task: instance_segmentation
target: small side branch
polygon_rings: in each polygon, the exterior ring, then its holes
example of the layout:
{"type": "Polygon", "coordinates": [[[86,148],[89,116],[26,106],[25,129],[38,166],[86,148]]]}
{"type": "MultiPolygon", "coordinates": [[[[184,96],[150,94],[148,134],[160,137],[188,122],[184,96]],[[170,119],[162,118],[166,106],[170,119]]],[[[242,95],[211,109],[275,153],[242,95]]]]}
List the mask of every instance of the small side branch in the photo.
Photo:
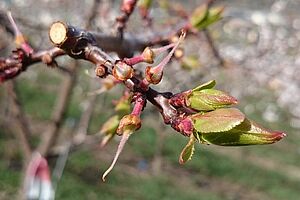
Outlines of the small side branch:
{"type": "Polygon", "coordinates": [[[16,136],[19,142],[21,147],[24,154],[24,160],[26,164],[30,159],[32,151],[31,148],[30,144],[28,140],[31,134],[30,131],[28,122],[23,112],[22,107],[17,95],[15,82],[14,81],[11,81],[7,82],[6,87],[8,93],[11,99],[11,104],[16,126],[18,130],[16,133],[16,136]]]}
{"type": "Polygon", "coordinates": [[[133,12],[137,2],[137,0],[123,0],[122,3],[121,7],[122,15],[121,15],[116,19],[117,23],[117,30],[120,37],[121,38],[123,38],[123,33],[130,16],[133,12]]]}
{"type": "Polygon", "coordinates": [[[71,96],[71,93],[75,85],[76,76],[76,72],[77,66],[76,62],[72,62],[74,63],[70,65],[69,70],[71,73],[69,76],[65,77],[63,84],[62,84],[56,104],[52,114],[51,121],[48,126],[46,130],[42,136],[41,142],[38,148],[38,149],[41,154],[41,155],[46,156],[48,153],[50,149],[56,141],[56,140],[60,126],[61,128],[61,123],[63,120],[63,118],[69,104],[71,96]]]}

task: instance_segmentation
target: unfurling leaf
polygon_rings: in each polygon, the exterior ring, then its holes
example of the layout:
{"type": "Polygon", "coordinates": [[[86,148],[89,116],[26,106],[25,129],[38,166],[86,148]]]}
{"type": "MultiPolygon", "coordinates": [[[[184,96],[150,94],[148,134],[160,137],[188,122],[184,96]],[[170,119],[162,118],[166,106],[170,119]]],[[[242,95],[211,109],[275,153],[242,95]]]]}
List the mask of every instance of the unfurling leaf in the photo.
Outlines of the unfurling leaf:
{"type": "Polygon", "coordinates": [[[254,145],[269,144],[274,143],[286,136],[286,134],[282,132],[274,131],[270,131],[263,128],[258,125],[254,122],[247,119],[245,119],[241,124],[228,131],[221,132],[215,133],[216,132],[208,133],[199,133],[197,134],[201,134],[200,138],[208,143],[209,143],[217,145],[228,146],[233,146],[254,145]]]}
{"type": "Polygon", "coordinates": [[[203,89],[199,91],[194,91],[187,97],[186,102],[187,106],[195,110],[202,111],[207,111],[214,110],[218,108],[222,108],[230,105],[237,104],[237,100],[233,97],[224,92],[218,90],[212,89],[203,89]]]}
{"type": "Polygon", "coordinates": [[[198,27],[206,18],[208,14],[208,8],[207,4],[202,4],[202,5],[196,8],[190,18],[190,22],[193,27],[198,27]]]}
{"type": "Polygon", "coordinates": [[[195,10],[190,19],[190,22],[193,27],[199,30],[202,30],[206,28],[210,25],[218,21],[222,18],[222,14],[224,10],[224,7],[215,7],[208,9],[207,10],[207,5],[202,5],[195,10]]]}
{"type": "Polygon", "coordinates": [[[191,134],[190,137],[189,141],[182,151],[179,158],[179,163],[182,164],[186,163],[187,161],[191,160],[191,159],[193,155],[195,150],[194,146],[196,138],[195,138],[193,134],[191,134]]]}
{"type": "Polygon", "coordinates": [[[119,123],[120,119],[118,115],[114,115],[105,122],[101,128],[100,133],[104,135],[101,142],[101,147],[103,147],[115,136],[117,128],[118,128],[119,123]]]}
{"type": "Polygon", "coordinates": [[[131,104],[130,100],[131,101],[130,97],[123,97],[125,98],[121,98],[117,103],[115,107],[115,110],[121,118],[123,116],[130,113],[131,104]]]}
{"type": "Polygon", "coordinates": [[[194,123],[194,128],[197,132],[202,133],[209,133],[214,132],[212,133],[228,131],[235,127],[243,122],[245,118],[244,114],[237,109],[235,108],[221,108],[223,109],[218,109],[214,111],[208,112],[203,114],[199,113],[192,116],[192,119],[194,123]]]}
{"type": "Polygon", "coordinates": [[[207,82],[203,84],[200,84],[202,85],[195,87],[197,88],[192,89],[193,92],[198,91],[200,91],[204,89],[212,89],[216,84],[215,80],[212,80],[207,82]]]}

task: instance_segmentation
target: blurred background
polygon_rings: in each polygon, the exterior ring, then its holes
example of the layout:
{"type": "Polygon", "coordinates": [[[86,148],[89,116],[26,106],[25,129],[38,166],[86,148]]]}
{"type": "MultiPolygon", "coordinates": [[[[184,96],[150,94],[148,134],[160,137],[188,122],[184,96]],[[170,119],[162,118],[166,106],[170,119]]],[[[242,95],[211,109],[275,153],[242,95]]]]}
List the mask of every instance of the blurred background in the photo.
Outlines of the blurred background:
{"type": "MultiPolygon", "coordinates": [[[[183,166],[178,163],[178,157],[188,139],[163,124],[161,117],[152,105],[148,105],[142,116],[142,128],[131,137],[116,166],[104,184],[100,178],[109,165],[116,150],[119,138],[116,138],[104,148],[88,143],[61,155],[67,156],[67,161],[56,187],[56,199],[160,199],[164,200],[171,199],[238,200],[262,199],[267,200],[297,200],[300,195],[300,97],[300,1],[286,0],[225,0],[215,2],[215,5],[224,5],[225,9],[222,20],[209,27],[207,31],[196,36],[187,37],[183,44],[184,56],[193,61],[187,65],[181,60],[174,60],[166,69],[163,82],[154,88],[160,91],[170,91],[174,93],[192,88],[206,81],[213,79],[217,81],[217,88],[227,92],[239,100],[238,108],[245,112],[249,117],[265,127],[286,132],[288,136],[276,144],[266,146],[228,147],[197,145],[193,159],[183,166]]],[[[47,49],[51,47],[48,37],[48,28],[53,21],[62,20],[79,27],[85,27],[86,20],[95,5],[93,0],[76,1],[68,0],[1,0],[0,5],[1,14],[10,10],[21,30],[36,49],[47,49]]],[[[31,144],[35,146],[39,145],[39,136],[46,131],[63,84],[68,78],[57,69],[46,68],[43,64],[36,64],[15,79],[16,92],[23,111],[31,130],[31,144]]],[[[14,199],[22,184],[23,165],[22,160],[22,149],[18,142],[10,97],[3,83],[0,88],[0,199],[14,199]]],[[[81,61],[74,61],[67,56],[57,59],[58,64],[65,67],[76,65],[76,78],[59,132],[55,150],[65,149],[71,137],[78,132],[77,125],[91,102],[89,92],[101,87],[102,82],[86,74],[86,70],[93,70],[91,64],[81,61]]],[[[197,0],[179,1],[155,1],[150,12],[154,29],[145,28],[138,12],[134,12],[129,21],[126,32],[134,36],[145,37],[155,32],[171,31],[181,19],[177,10],[184,10],[188,13],[203,2],[197,0]]],[[[88,127],[86,137],[97,135],[103,123],[114,114],[113,100],[117,100],[122,95],[122,86],[118,86],[93,98],[91,122],[88,127]]],[[[89,30],[110,34],[116,18],[119,14],[120,1],[100,0],[96,12],[96,17],[91,22],[89,30]]],[[[5,57],[15,48],[12,37],[1,25],[0,30],[0,56],[5,57]]],[[[58,162],[49,156],[48,160],[51,172],[55,171],[58,162]]]]}

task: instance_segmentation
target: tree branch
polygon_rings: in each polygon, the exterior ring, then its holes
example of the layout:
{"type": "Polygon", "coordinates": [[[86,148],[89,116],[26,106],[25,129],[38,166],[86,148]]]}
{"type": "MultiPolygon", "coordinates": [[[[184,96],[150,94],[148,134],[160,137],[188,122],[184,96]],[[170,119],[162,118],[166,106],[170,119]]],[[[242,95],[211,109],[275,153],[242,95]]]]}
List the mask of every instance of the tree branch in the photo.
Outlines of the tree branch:
{"type": "Polygon", "coordinates": [[[54,144],[56,140],[58,133],[62,121],[71,97],[71,93],[75,85],[76,75],[76,70],[78,67],[78,65],[76,61],[69,66],[69,70],[71,74],[64,78],[64,82],[62,84],[54,109],[52,114],[51,121],[48,126],[42,137],[40,145],[38,147],[38,151],[44,156],[46,156],[50,149],[54,144]]]}
{"type": "Polygon", "coordinates": [[[10,81],[6,83],[6,88],[11,100],[12,110],[15,121],[15,124],[17,128],[16,137],[19,143],[23,153],[24,157],[24,162],[26,163],[30,160],[31,156],[31,152],[32,152],[30,144],[28,140],[31,134],[27,120],[23,112],[22,107],[17,95],[15,82],[14,81],[10,81]]]}

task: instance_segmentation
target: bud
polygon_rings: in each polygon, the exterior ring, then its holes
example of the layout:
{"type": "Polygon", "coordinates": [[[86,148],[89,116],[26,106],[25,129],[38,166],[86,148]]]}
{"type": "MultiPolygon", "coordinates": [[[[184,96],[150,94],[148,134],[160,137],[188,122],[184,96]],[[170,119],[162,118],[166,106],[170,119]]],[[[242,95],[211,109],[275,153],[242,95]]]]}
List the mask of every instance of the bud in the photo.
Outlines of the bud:
{"type": "Polygon", "coordinates": [[[112,73],[113,71],[113,75],[117,80],[124,81],[128,79],[132,78],[134,72],[133,68],[129,65],[121,61],[117,61],[114,67],[112,73]]]}
{"type": "Polygon", "coordinates": [[[26,54],[28,56],[33,53],[34,50],[33,49],[28,43],[26,39],[22,33],[19,29],[13,18],[11,14],[11,12],[7,12],[8,18],[13,28],[15,36],[15,42],[17,46],[23,50],[26,54]]]}
{"type": "Polygon", "coordinates": [[[218,90],[212,89],[202,89],[204,90],[197,91],[193,91],[186,99],[186,106],[187,106],[195,110],[202,111],[206,111],[215,110],[215,109],[224,107],[229,106],[235,104],[237,104],[237,100],[233,97],[224,92],[218,90]]]}
{"type": "Polygon", "coordinates": [[[107,67],[106,66],[101,64],[102,65],[97,65],[95,69],[95,72],[96,76],[100,77],[101,78],[105,78],[105,77],[107,74],[107,67]]]}
{"type": "Polygon", "coordinates": [[[270,131],[261,127],[254,122],[246,118],[238,109],[232,108],[225,109],[224,108],[202,114],[197,114],[190,116],[194,123],[194,130],[195,134],[197,134],[201,141],[209,144],[213,144],[225,146],[257,145],[260,144],[268,144],[275,143],[287,135],[282,132],[274,131],[270,131]]]}
{"type": "Polygon", "coordinates": [[[143,52],[142,55],[144,63],[145,62],[151,64],[154,62],[155,54],[153,50],[151,48],[147,47],[146,47],[143,52]]]}
{"type": "Polygon", "coordinates": [[[117,132],[117,134],[121,135],[124,134],[130,134],[137,130],[141,127],[141,120],[139,116],[132,114],[128,114],[130,115],[125,115],[121,120],[118,127],[117,132]]]}
{"type": "Polygon", "coordinates": [[[103,147],[113,138],[116,133],[116,131],[118,127],[120,120],[119,116],[118,115],[114,115],[105,122],[102,126],[100,132],[104,136],[101,142],[101,147],[103,147]]]}
{"type": "Polygon", "coordinates": [[[237,100],[233,97],[224,92],[218,90],[212,89],[215,85],[217,83],[213,80],[212,80],[197,87],[191,90],[176,94],[171,97],[169,101],[171,105],[175,106],[176,107],[186,107],[199,111],[209,111],[228,106],[235,104],[237,104],[237,100]]]}
{"type": "Polygon", "coordinates": [[[161,80],[163,76],[163,71],[161,70],[152,70],[154,69],[149,66],[147,66],[145,70],[145,77],[148,82],[152,84],[158,84],[161,80]]]}
{"type": "Polygon", "coordinates": [[[179,60],[183,58],[184,54],[184,49],[179,47],[175,50],[174,55],[174,57],[179,60]]]}
{"type": "Polygon", "coordinates": [[[145,70],[145,77],[148,82],[152,84],[158,84],[161,80],[163,75],[163,71],[164,67],[168,64],[175,51],[178,47],[185,37],[186,33],[187,32],[183,31],[182,32],[178,40],[175,45],[168,45],[159,49],[157,49],[158,52],[163,50],[164,49],[168,48],[173,47],[171,51],[169,53],[157,66],[153,67],[148,66],[145,70]]]}

